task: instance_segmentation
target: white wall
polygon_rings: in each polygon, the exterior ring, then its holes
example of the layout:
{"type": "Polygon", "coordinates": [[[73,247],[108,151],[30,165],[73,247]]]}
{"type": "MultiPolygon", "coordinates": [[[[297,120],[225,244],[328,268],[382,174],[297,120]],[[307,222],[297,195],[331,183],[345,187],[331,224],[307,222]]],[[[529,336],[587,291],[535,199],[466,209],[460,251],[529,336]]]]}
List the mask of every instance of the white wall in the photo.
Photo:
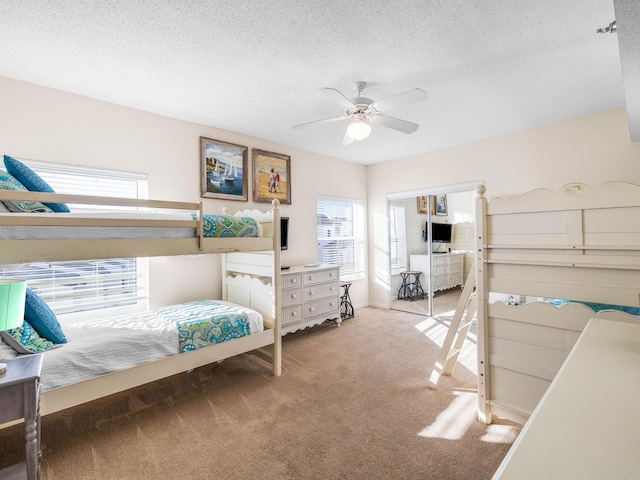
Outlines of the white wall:
{"type": "MultiPolygon", "coordinates": [[[[567,183],[578,182],[595,185],[608,181],[626,181],[640,184],[640,142],[630,143],[627,115],[623,108],[570,121],[562,122],[459,146],[374,165],[368,167],[368,185],[370,305],[388,306],[389,293],[388,268],[384,260],[385,230],[379,227],[386,221],[386,194],[481,181],[486,185],[488,197],[518,193],[540,188],[558,189],[567,183]]],[[[415,135],[429,135],[430,132],[418,130],[415,135]]]]}
{"type": "MultiPolygon", "coordinates": [[[[630,143],[626,111],[621,109],[366,167],[289,148],[235,133],[139,111],[44,87],[0,77],[0,152],[23,158],[137,171],[149,173],[149,197],[185,201],[199,201],[199,137],[203,136],[289,155],[292,159],[292,206],[282,206],[282,214],[291,217],[290,250],[283,253],[283,263],[291,265],[316,262],[315,202],[318,195],[367,200],[368,214],[369,281],[354,282],[351,291],[353,303],[387,306],[389,297],[388,259],[387,194],[455,184],[483,181],[489,197],[522,192],[537,188],[558,188],[570,182],[582,182],[593,185],[615,180],[640,183],[640,142],[630,143]]],[[[151,306],[221,294],[219,258],[213,256],[152,259],[151,306]]],[[[261,204],[203,199],[206,212],[219,212],[223,205],[232,211],[250,207],[267,208],[261,204]]],[[[429,135],[419,129],[416,135],[429,135]]]]}
{"type": "MultiPolygon", "coordinates": [[[[363,166],[277,145],[258,139],[206,126],[169,118],[7,78],[0,76],[0,153],[16,157],[149,173],[149,198],[192,202],[200,200],[200,162],[199,137],[202,136],[291,156],[292,205],[282,205],[281,214],[290,217],[289,251],[283,252],[282,263],[288,265],[312,263],[317,260],[316,233],[316,199],[319,195],[366,200],[366,170],[363,166]]],[[[218,256],[154,258],[150,263],[151,282],[150,307],[207,297],[219,298],[221,291],[220,260],[218,256]]],[[[232,212],[246,208],[269,209],[269,204],[203,199],[206,213],[219,213],[224,205],[232,212]]],[[[354,304],[362,305],[368,302],[368,285],[366,281],[354,282],[350,291],[354,304]]]]}

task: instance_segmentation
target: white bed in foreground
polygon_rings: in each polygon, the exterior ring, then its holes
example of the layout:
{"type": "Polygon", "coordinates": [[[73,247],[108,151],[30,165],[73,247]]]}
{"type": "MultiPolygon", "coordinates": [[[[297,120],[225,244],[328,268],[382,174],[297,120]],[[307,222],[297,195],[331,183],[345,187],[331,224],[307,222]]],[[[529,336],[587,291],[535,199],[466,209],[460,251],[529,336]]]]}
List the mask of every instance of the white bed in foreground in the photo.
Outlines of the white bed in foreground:
{"type": "MultiPolygon", "coordinates": [[[[490,423],[493,413],[522,423],[526,422],[564,362],[590,318],[604,318],[639,323],[638,318],[626,313],[604,310],[597,313],[585,305],[573,303],[559,307],[535,301],[514,307],[490,300],[491,293],[519,296],[527,299],[548,298],[633,307],[640,306],[640,186],[621,182],[612,182],[595,187],[579,184],[567,185],[558,191],[538,190],[510,199],[492,199],[489,203],[480,191],[476,211],[477,232],[478,350],[478,416],[481,422],[490,423]]],[[[584,391],[587,398],[592,392],[584,391]]],[[[595,381],[592,388],[599,388],[595,381]]]]}

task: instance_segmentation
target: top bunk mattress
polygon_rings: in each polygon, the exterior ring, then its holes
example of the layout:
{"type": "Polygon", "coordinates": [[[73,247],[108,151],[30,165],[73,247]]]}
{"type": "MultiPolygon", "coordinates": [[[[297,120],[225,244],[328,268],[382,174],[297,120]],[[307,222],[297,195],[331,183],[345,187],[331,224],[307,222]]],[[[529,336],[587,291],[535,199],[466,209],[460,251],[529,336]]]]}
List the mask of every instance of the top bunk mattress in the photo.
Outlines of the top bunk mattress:
{"type": "MultiPolygon", "coordinates": [[[[188,214],[125,212],[95,212],[93,213],[57,213],[53,214],[13,213],[2,216],[9,219],[23,218],[37,221],[41,218],[46,221],[50,219],[66,225],[8,225],[0,222],[0,240],[74,240],[192,238],[197,237],[197,215],[188,214]]],[[[214,214],[204,214],[203,219],[203,237],[211,238],[259,237],[263,235],[261,225],[254,218],[214,214]]]]}

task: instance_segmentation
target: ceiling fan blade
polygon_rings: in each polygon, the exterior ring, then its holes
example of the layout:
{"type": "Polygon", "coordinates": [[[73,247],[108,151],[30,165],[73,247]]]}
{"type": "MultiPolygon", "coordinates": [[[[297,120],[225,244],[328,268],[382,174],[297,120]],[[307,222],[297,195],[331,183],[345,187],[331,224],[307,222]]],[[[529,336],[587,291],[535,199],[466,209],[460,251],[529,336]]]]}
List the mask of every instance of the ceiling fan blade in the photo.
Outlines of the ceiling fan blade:
{"type": "Polygon", "coordinates": [[[374,102],[371,106],[371,108],[378,112],[381,112],[409,106],[427,100],[428,94],[419,88],[416,88],[382,100],[378,102],[374,102]]]}
{"type": "Polygon", "coordinates": [[[325,87],[320,89],[320,90],[346,109],[350,109],[355,108],[355,106],[351,101],[351,100],[346,97],[340,92],[333,88],[325,87]]]}
{"type": "Polygon", "coordinates": [[[379,125],[399,131],[408,134],[410,134],[414,132],[418,129],[419,125],[411,122],[386,115],[380,114],[372,115],[371,114],[370,119],[373,124],[379,125]]]}
{"type": "Polygon", "coordinates": [[[349,116],[347,115],[343,115],[341,116],[328,118],[309,122],[301,124],[295,125],[291,129],[296,129],[303,128],[308,126],[317,124],[330,123],[336,121],[340,121],[349,118],[349,116]]]}
{"type": "Polygon", "coordinates": [[[342,141],[342,146],[347,146],[353,143],[354,143],[355,140],[351,137],[349,136],[347,132],[346,131],[342,141]]]}

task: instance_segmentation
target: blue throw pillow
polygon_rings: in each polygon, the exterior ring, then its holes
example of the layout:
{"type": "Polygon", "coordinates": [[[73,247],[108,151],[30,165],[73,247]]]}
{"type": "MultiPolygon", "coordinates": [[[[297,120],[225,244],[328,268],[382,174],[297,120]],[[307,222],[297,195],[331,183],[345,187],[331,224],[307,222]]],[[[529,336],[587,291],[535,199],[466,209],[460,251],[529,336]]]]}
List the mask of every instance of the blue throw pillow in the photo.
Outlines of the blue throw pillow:
{"type": "Polygon", "coordinates": [[[55,315],[51,310],[48,305],[29,288],[26,289],[25,314],[25,320],[43,337],[57,344],[66,343],[66,338],[58,321],[55,315]]]}
{"type": "Polygon", "coordinates": [[[3,341],[13,348],[18,354],[27,354],[43,352],[57,347],[52,342],[46,339],[42,338],[28,322],[24,321],[22,325],[14,329],[7,330],[6,332],[0,332],[3,341]]]}
{"type": "MultiPolygon", "coordinates": [[[[35,212],[54,213],[52,209],[41,203],[36,201],[4,200],[2,202],[10,212],[25,212],[30,213],[35,212]]],[[[0,190],[23,191],[27,191],[29,190],[10,174],[1,169],[0,170],[0,190]]]]}
{"type": "MultiPolygon", "coordinates": [[[[30,191],[36,192],[55,193],[52,187],[32,170],[27,166],[21,162],[7,155],[4,155],[4,163],[8,173],[14,177],[30,191]]],[[[65,213],[70,211],[66,204],[60,203],[44,203],[55,212],[61,212],[65,213]]]]}

